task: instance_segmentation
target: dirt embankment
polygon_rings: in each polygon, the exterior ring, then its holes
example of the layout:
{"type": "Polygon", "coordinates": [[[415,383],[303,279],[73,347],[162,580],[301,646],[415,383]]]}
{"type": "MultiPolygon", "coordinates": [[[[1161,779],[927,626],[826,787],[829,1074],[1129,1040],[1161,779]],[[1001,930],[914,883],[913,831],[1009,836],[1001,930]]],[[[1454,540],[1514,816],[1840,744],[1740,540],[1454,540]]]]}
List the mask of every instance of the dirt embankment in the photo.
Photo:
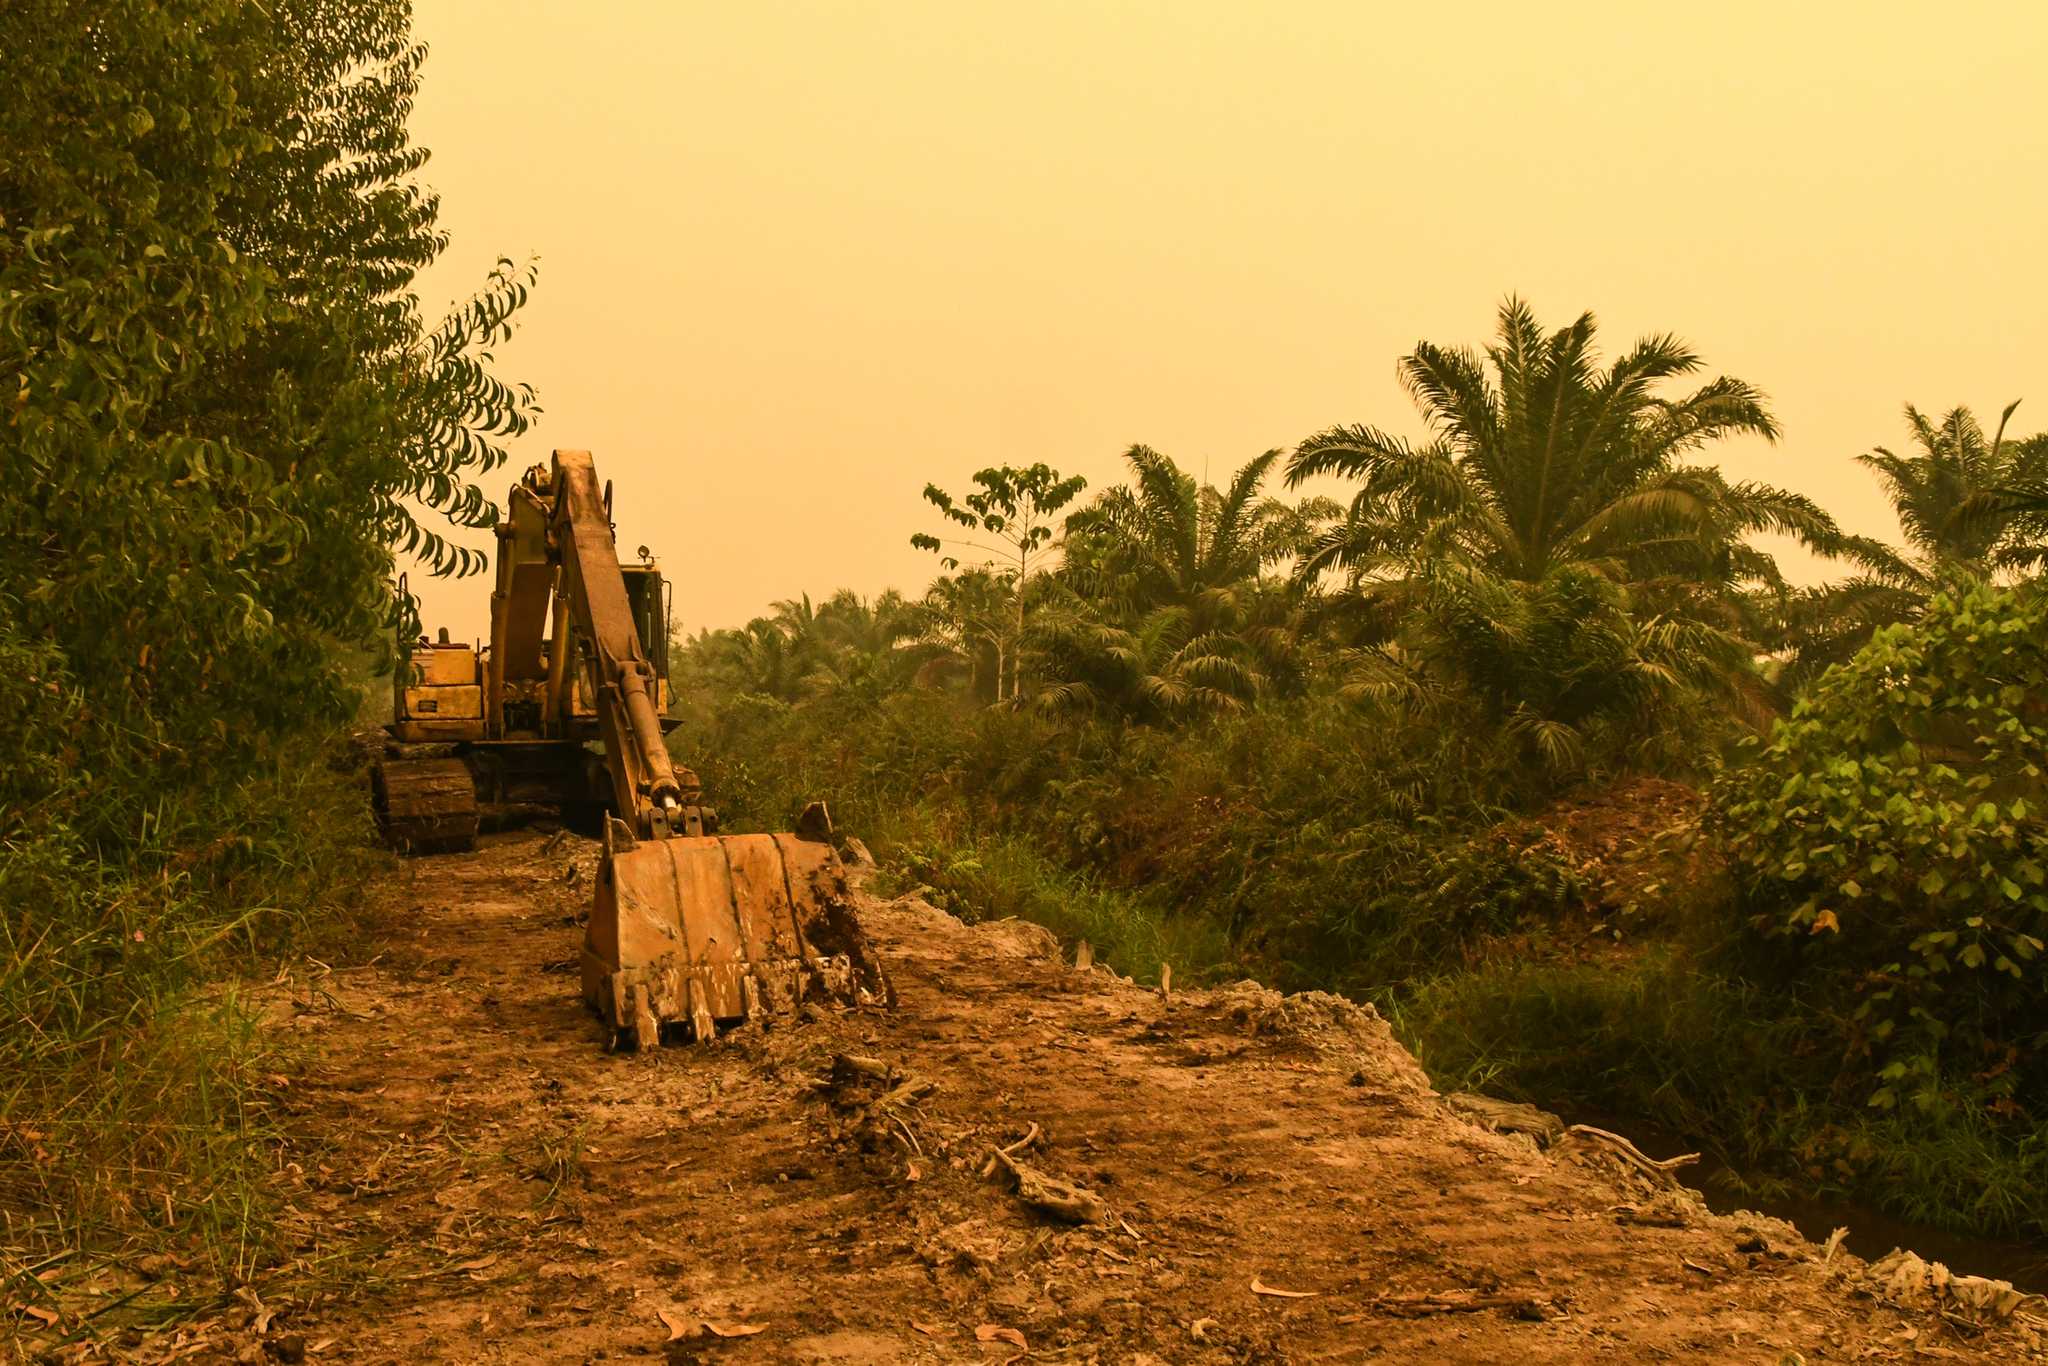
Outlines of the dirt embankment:
{"type": "Polygon", "coordinates": [[[1971,1304],[1974,1288],[1933,1285],[1933,1270],[1826,1255],[1780,1222],[1721,1218],[1599,1143],[1494,1133],[1446,1105],[1372,1012],[1326,997],[1282,998],[1249,986],[1164,996],[1061,961],[1045,932],[1016,923],[972,928],[917,902],[871,903],[862,911],[901,992],[897,1010],[835,1013],[652,1056],[610,1055],[576,995],[573,967],[593,848],[523,833],[492,837],[478,854],[412,862],[388,883],[390,941],[375,964],[302,982],[279,1019],[312,1036],[321,1064],[295,1088],[294,1205],[305,1282],[334,1288],[273,1298],[140,1346],[138,1355],[368,1361],[931,1361],[1213,1362],[1789,1361],[2040,1358],[2039,1305],[1971,1304]]]}

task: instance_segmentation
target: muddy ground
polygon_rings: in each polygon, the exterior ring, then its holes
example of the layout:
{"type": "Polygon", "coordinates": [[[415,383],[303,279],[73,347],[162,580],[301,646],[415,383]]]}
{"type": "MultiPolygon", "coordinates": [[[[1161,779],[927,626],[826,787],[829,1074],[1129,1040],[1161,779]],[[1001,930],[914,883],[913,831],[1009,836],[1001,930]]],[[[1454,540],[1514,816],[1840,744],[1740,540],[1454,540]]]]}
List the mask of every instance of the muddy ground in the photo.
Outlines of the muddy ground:
{"type": "Polygon", "coordinates": [[[1566,1141],[1544,1152],[1527,1136],[1491,1133],[1450,1110],[1370,1011],[1244,987],[1164,996],[1062,961],[1045,932],[1018,923],[969,927],[916,901],[866,901],[861,914],[900,991],[899,1008],[840,1012],[653,1055],[607,1054],[601,1029],[579,1001],[574,967],[595,849],[584,841],[523,832],[488,837],[477,854],[410,862],[382,884],[387,942],[370,966],[304,976],[278,1004],[278,1022],[310,1042],[317,1065],[292,1087],[292,1220],[309,1273],[345,1246],[349,1272],[320,1293],[285,1294],[132,1347],[138,1358],[195,1360],[833,1362],[1331,1362],[2040,1360],[2039,1305],[1985,1313],[1837,1252],[1828,1257],[1776,1220],[1717,1217],[1594,1143],[1566,1141]],[[1103,1218],[1074,1226],[1026,1205],[993,1152],[1038,1129],[1014,1160],[1098,1197],[1103,1218]],[[827,1082],[840,1053],[881,1061],[893,1075],[827,1082]],[[874,1097],[899,1080],[932,1082],[930,1092],[879,1110],[874,1097]]]}

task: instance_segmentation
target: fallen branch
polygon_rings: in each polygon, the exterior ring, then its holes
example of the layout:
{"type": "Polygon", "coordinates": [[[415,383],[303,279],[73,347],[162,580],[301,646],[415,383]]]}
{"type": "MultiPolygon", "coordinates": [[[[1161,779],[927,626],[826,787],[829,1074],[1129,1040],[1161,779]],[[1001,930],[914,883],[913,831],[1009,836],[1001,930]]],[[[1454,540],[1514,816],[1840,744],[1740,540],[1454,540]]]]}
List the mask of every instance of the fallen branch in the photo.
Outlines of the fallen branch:
{"type": "Polygon", "coordinates": [[[1029,1148],[1040,1138],[1042,1132],[1039,1125],[1033,1122],[1025,1136],[1013,1144],[995,1149],[979,1173],[984,1179],[993,1175],[1000,1160],[1005,1160],[1029,1148]]]}
{"type": "Polygon", "coordinates": [[[993,1148],[981,1171],[984,1178],[994,1175],[999,1167],[1006,1170],[1014,1180],[1018,1197],[1024,1204],[1062,1221],[1075,1224],[1090,1224],[1102,1221],[1107,1216],[1107,1206],[1101,1198],[1085,1188],[1049,1175],[1013,1157],[1037,1142],[1041,1135],[1040,1125],[1032,1123],[1025,1137],[1006,1147],[993,1148]]]}
{"type": "Polygon", "coordinates": [[[1690,1221],[1682,1210],[1666,1204],[1667,1197],[1655,1197],[1650,1205],[1642,1207],[1624,1204],[1614,1207],[1611,1211],[1619,1224],[1669,1228],[1684,1228],[1690,1226],[1690,1221]]]}
{"type": "Polygon", "coordinates": [[[1615,1155],[1653,1179],[1669,1185],[1679,1185],[1674,1170],[1700,1161],[1700,1153],[1690,1153],[1659,1161],[1646,1156],[1629,1139],[1605,1130],[1583,1124],[1569,1126],[1565,1137],[1596,1142],[1604,1146],[1615,1155]]]}
{"type": "MultiPolygon", "coordinates": [[[[1491,1309],[1508,1309],[1515,1317],[1540,1321],[1551,1316],[1552,1305],[1528,1295],[1507,1293],[1482,1294],[1475,1292],[1444,1292],[1394,1296],[1379,1296],[1369,1303],[1373,1310],[1398,1317],[1412,1318],[1449,1313],[1476,1312],[1491,1309]]],[[[1341,1318],[1340,1323],[1358,1321],[1364,1315],[1341,1318]]]]}
{"type": "Polygon", "coordinates": [[[1106,1205],[1100,1197],[1082,1187],[1049,1175],[998,1152],[997,1158],[1016,1180],[1016,1194],[1026,1205],[1068,1223],[1087,1224],[1099,1222],[1107,1215],[1106,1205]]]}
{"type": "Polygon", "coordinates": [[[889,1140],[903,1143],[912,1154],[922,1156],[922,1148],[905,1113],[915,1113],[915,1102],[936,1089],[936,1082],[916,1074],[907,1074],[879,1059],[843,1053],[834,1057],[830,1075],[814,1085],[833,1094],[838,1104],[857,1112],[847,1131],[863,1133],[878,1140],[886,1136],[889,1140]],[[856,1089],[877,1087],[889,1088],[865,1101],[846,1093],[856,1089]]]}

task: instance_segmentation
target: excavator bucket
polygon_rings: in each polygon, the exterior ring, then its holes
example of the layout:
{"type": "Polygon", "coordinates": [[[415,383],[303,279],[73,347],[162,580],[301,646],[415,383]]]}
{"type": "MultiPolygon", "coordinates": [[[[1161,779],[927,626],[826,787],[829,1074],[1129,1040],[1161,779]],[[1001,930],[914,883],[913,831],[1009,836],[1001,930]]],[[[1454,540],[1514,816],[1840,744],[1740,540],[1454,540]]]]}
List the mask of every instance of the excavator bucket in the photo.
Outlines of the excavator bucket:
{"type": "Polygon", "coordinates": [[[805,1001],[826,998],[848,1004],[890,1001],[891,992],[852,913],[844,872],[830,845],[785,834],[632,839],[622,823],[610,824],[581,962],[585,997],[623,1043],[642,1050],[657,1045],[665,1025],[699,1043],[711,1039],[719,1025],[794,1011],[805,1001]]]}

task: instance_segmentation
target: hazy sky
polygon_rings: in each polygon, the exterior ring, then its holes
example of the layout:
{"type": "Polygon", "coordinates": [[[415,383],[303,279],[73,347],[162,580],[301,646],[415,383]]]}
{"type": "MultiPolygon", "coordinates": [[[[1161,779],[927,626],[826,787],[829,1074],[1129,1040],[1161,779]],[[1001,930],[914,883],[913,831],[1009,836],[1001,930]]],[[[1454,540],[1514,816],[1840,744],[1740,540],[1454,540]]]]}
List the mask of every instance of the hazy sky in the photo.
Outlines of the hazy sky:
{"type": "MultiPolygon", "coordinates": [[[[1501,296],[1520,292],[1552,327],[1593,309],[1611,354],[1643,332],[1670,330],[1773,397],[1785,439],[1721,447],[1724,468],[1812,494],[1853,529],[1893,534],[1885,501],[1852,455],[1903,439],[1899,407],[1971,405],[1986,419],[2018,397],[2017,433],[2048,425],[2048,4],[1457,4],[898,0],[681,3],[418,0],[417,30],[432,50],[414,123],[454,246],[423,286],[432,306],[469,291],[499,254],[542,257],[542,283],[499,372],[538,385],[547,416],[515,452],[515,467],[584,446],[616,485],[620,544],[653,546],[674,578],[682,626],[731,626],[803,591],[922,589],[937,567],[907,539],[933,522],[918,493],[928,479],[956,489],[984,464],[1040,462],[1109,483],[1127,444],[1147,443],[1212,476],[1337,421],[1422,431],[1393,367],[1416,340],[1482,344],[1501,296]]],[[[427,622],[485,635],[486,580],[428,587],[427,622]]]]}

